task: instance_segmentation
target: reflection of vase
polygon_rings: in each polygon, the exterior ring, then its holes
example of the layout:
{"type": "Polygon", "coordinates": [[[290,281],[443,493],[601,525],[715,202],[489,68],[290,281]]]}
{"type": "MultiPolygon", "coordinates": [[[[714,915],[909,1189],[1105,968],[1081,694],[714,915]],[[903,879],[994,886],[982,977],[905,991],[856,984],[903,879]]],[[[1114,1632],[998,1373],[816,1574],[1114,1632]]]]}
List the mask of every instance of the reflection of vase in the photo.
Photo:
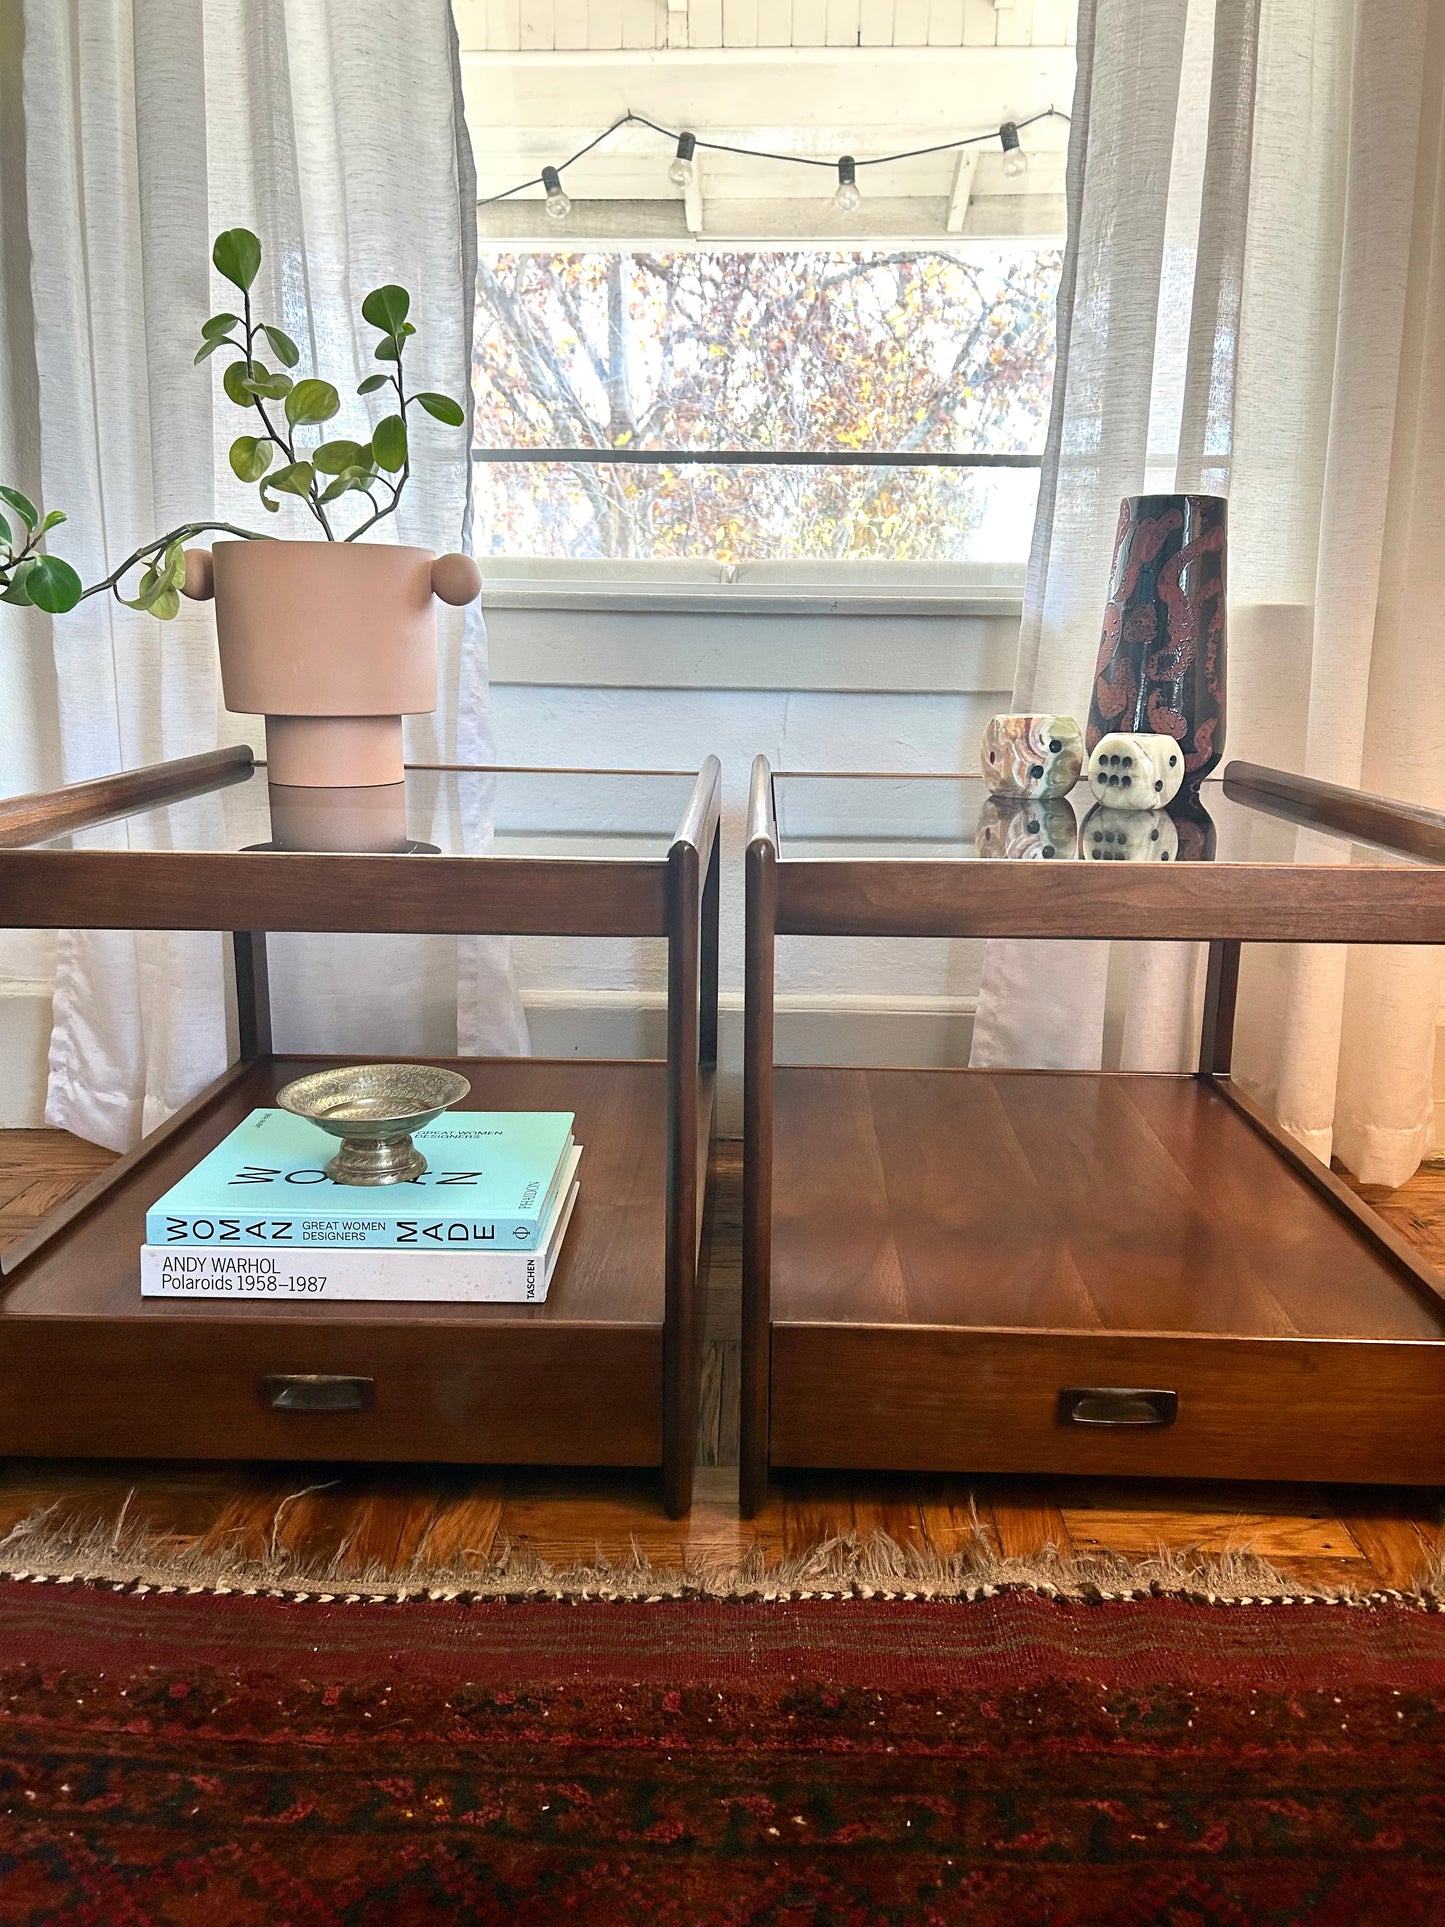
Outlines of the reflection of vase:
{"type": "Polygon", "coordinates": [[[1196,791],[1177,798],[1169,807],[1169,813],[1175,823],[1178,839],[1177,860],[1181,862],[1211,862],[1215,860],[1217,845],[1217,827],[1196,791]]]}
{"type": "Polygon", "coordinates": [[[1168,734],[1181,743],[1188,786],[1193,787],[1221,758],[1225,736],[1226,570],[1226,499],[1219,496],[1172,494],[1126,497],[1121,504],[1110,589],[1091,697],[1086,743],[1091,752],[1103,735],[1115,731],[1168,734]]]}

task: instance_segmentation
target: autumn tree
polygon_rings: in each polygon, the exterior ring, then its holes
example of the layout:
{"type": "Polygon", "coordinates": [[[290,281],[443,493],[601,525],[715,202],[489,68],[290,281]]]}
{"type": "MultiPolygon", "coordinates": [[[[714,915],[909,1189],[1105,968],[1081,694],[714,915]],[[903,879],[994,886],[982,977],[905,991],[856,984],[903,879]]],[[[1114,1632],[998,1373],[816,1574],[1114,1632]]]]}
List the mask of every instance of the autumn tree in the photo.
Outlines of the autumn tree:
{"type": "MultiPolygon", "coordinates": [[[[478,446],[937,452],[1031,452],[1041,447],[1052,379],[1058,252],[1008,245],[984,253],[803,250],[648,253],[500,253],[480,263],[476,360],[478,446]]],[[[986,471],[895,468],[539,465],[481,464],[480,545],[496,553],[710,558],[725,561],[811,557],[943,558],[963,553],[996,476],[986,471]]]]}

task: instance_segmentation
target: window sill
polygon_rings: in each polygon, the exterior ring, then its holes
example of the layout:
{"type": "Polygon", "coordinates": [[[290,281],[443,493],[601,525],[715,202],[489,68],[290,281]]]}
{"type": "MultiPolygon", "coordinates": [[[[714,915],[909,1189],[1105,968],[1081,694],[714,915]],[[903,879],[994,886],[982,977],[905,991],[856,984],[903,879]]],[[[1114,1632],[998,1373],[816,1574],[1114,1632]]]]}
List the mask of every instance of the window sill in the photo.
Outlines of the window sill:
{"type": "Polygon", "coordinates": [[[822,584],[688,582],[669,584],[594,581],[552,581],[485,574],[482,595],[482,610],[661,615],[848,617],[866,616],[927,618],[988,617],[1018,621],[1022,611],[1022,592],[1000,586],[947,588],[935,583],[910,587],[895,585],[828,587],[822,584]]]}

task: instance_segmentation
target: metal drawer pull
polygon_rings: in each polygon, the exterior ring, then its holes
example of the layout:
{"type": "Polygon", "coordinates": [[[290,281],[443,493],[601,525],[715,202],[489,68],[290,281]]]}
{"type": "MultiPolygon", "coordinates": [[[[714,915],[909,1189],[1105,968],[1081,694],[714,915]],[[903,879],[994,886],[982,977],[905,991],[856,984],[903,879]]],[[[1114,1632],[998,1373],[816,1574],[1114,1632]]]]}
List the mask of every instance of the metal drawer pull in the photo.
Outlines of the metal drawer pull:
{"type": "Polygon", "coordinates": [[[1178,1407],[1178,1395],[1172,1390],[1099,1387],[1077,1387],[1062,1389],[1059,1396],[1059,1421],[1067,1425],[1130,1428],[1166,1427],[1175,1423],[1178,1407]]]}
{"type": "Polygon", "coordinates": [[[344,1413],[371,1409],[376,1401],[373,1378],[316,1374],[272,1374],[265,1377],[263,1383],[267,1402],[272,1410],[319,1413],[344,1413]]]}

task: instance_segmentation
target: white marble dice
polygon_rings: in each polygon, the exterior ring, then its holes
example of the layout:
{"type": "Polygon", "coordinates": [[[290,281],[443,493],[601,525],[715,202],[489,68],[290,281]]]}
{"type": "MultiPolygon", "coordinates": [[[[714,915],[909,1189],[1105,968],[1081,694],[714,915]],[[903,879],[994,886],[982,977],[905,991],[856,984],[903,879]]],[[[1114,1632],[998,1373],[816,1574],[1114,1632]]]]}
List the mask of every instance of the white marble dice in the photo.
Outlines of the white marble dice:
{"type": "Polygon", "coordinates": [[[992,717],[985,728],[981,749],[981,769],[987,789],[994,795],[1036,798],[1061,798],[1078,782],[1084,759],[1083,736],[1077,721],[1071,717],[1036,714],[1002,714],[992,717]]]}
{"type": "Polygon", "coordinates": [[[1102,736],[1089,759],[1087,774],[1089,785],[1098,801],[1107,807],[1132,810],[1162,809],[1177,795],[1184,777],[1183,749],[1173,737],[1163,734],[1119,732],[1102,736]]]}
{"type": "Polygon", "coordinates": [[[1130,810],[1096,803],[1079,828],[1079,853],[1082,858],[1093,861],[1168,862],[1177,860],[1179,843],[1177,827],[1167,810],[1130,810]]]}

